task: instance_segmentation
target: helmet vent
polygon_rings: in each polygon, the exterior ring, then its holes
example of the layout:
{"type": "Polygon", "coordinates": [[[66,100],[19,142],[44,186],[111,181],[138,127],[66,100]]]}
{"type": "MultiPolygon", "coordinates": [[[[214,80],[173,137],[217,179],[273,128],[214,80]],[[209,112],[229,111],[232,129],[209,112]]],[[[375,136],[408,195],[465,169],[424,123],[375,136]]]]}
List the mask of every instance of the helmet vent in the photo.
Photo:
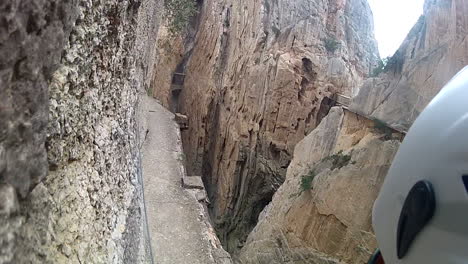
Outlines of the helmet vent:
{"type": "Polygon", "coordinates": [[[402,259],[407,253],[412,243],[416,237],[423,229],[434,215],[435,207],[435,194],[431,183],[425,180],[423,180],[416,183],[409,192],[406,198],[400,215],[397,233],[397,255],[399,259],[402,259]]]}
{"type": "Polygon", "coordinates": [[[463,184],[464,182],[464,186],[467,192],[468,192],[468,175],[463,175],[462,178],[463,184]]]}

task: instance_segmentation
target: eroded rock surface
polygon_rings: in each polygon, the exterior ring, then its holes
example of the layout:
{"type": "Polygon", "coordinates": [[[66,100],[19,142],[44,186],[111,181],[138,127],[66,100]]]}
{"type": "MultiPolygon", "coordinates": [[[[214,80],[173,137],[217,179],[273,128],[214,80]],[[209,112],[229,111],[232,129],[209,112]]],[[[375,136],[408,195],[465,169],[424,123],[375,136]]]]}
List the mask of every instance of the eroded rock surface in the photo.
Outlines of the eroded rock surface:
{"type": "Polygon", "coordinates": [[[363,79],[374,65],[377,58],[371,13],[365,0],[331,1],[257,1],[205,0],[200,12],[198,32],[194,40],[194,47],[186,66],[185,85],[180,96],[179,111],[189,117],[190,127],[183,134],[184,148],[187,155],[189,174],[203,176],[212,202],[212,216],[221,237],[230,252],[240,248],[247,235],[256,223],[258,215],[265,205],[269,203],[273,194],[282,183],[296,143],[313,129],[330,108],[330,102],[325,99],[337,91],[349,95],[355,94],[363,79]]]}
{"type": "Polygon", "coordinates": [[[463,1],[447,1],[427,0],[424,9],[424,15],[410,32],[400,48],[390,61],[385,71],[374,78],[367,79],[349,109],[364,116],[357,115],[346,110],[333,109],[317,128],[296,146],[293,160],[288,168],[287,179],[268,206],[262,213],[258,224],[250,235],[238,258],[243,263],[364,263],[377,245],[371,227],[371,211],[373,203],[399,144],[402,135],[387,127],[386,124],[400,131],[407,130],[419,113],[453,75],[467,63],[468,49],[466,42],[467,3],[463,1]],[[312,190],[304,190],[304,179],[310,179],[313,174],[312,190]]]}
{"type": "Polygon", "coordinates": [[[399,140],[389,139],[374,127],[374,122],[340,108],[332,108],[330,113],[319,126],[296,146],[293,159],[288,169],[286,181],[274,196],[272,202],[262,213],[258,224],[249,236],[240,254],[240,263],[365,263],[377,245],[371,226],[371,209],[387,171],[398,148],[399,140]],[[311,178],[311,187],[304,186],[304,181],[311,178]]]}
{"type": "Polygon", "coordinates": [[[424,7],[424,14],[412,29],[398,50],[390,61],[386,71],[377,77],[366,80],[357,97],[354,98],[351,108],[355,110],[383,121],[400,130],[407,130],[419,114],[430,101],[451,78],[468,63],[468,6],[468,2],[463,0],[448,1],[444,0],[426,0],[424,7]]]}
{"type": "Polygon", "coordinates": [[[156,42],[162,0],[86,0],[80,1],[6,0],[0,5],[0,263],[137,263],[149,261],[149,247],[144,228],[139,148],[147,126],[137,115],[138,95],[153,91],[163,104],[187,116],[188,129],[183,135],[190,175],[201,175],[210,195],[194,198],[211,202],[211,214],[218,233],[229,251],[236,252],[244,245],[239,259],[246,263],[308,263],[364,262],[375,246],[370,224],[370,209],[401,137],[381,132],[370,119],[336,108],[324,119],[332,105],[328,97],[337,92],[354,97],[351,110],[382,121],[400,130],[406,130],[422,109],[450,77],[468,62],[467,22],[468,6],[465,0],[426,0],[424,13],[384,72],[375,78],[364,80],[375,66],[377,57],[370,10],[365,0],[279,1],[242,0],[199,0],[200,13],[186,37],[176,39],[169,52],[156,42]],[[186,73],[184,89],[173,99],[170,84],[173,71],[186,73]],[[311,189],[303,184],[303,176],[313,177],[311,189]],[[261,219],[244,246],[245,238],[257,223],[261,219]],[[165,55],[154,61],[158,52],[165,55]]]}
{"type": "Polygon", "coordinates": [[[15,238],[24,219],[18,216],[19,208],[18,199],[24,199],[32,188],[46,176],[48,167],[46,150],[45,146],[48,116],[48,81],[61,55],[61,51],[66,42],[67,37],[77,16],[76,1],[30,1],[12,0],[0,2],[0,187],[0,257],[0,263],[8,262],[13,259],[16,247],[15,238]]]}
{"type": "MultiPolygon", "coordinates": [[[[31,1],[7,0],[0,3],[0,177],[2,197],[10,194],[13,187],[20,200],[20,209],[0,209],[0,263],[136,263],[149,261],[147,241],[143,225],[142,195],[141,183],[138,179],[140,163],[136,114],[139,93],[145,93],[144,88],[151,81],[155,41],[159,19],[160,1],[153,0],[133,1],[31,1]],[[44,179],[48,167],[49,175],[44,179]]],[[[9,202],[7,208],[13,208],[9,202]]]]}

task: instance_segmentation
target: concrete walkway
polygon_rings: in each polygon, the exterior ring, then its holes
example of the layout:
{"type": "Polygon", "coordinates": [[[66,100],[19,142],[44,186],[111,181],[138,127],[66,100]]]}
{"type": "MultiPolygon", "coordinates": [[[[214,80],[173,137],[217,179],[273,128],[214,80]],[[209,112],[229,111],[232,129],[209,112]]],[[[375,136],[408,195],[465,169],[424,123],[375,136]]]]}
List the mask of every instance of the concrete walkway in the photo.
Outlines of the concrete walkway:
{"type": "Polygon", "coordinates": [[[164,108],[153,99],[145,98],[145,104],[148,132],[143,147],[142,158],[145,201],[154,260],[158,264],[190,264],[231,263],[229,256],[221,247],[208,221],[207,214],[195,197],[195,191],[191,192],[182,188],[181,179],[185,172],[183,164],[183,155],[179,129],[173,119],[174,115],[164,108]]]}

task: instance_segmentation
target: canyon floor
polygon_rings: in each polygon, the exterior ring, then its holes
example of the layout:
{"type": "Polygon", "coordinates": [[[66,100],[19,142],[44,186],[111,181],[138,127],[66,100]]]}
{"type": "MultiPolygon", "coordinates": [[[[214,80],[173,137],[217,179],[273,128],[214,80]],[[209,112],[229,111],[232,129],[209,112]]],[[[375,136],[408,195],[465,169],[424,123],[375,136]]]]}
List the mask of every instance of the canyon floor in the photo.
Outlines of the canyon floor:
{"type": "Polygon", "coordinates": [[[154,99],[145,98],[143,114],[148,126],[142,154],[144,192],[154,263],[161,264],[169,263],[174,264],[198,263],[202,264],[215,263],[231,263],[229,255],[222,249],[208,221],[208,217],[202,205],[195,196],[201,190],[187,190],[182,187],[181,180],[185,173],[183,162],[184,158],[180,137],[179,127],[173,119],[174,115],[163,107],[154,99]]]}

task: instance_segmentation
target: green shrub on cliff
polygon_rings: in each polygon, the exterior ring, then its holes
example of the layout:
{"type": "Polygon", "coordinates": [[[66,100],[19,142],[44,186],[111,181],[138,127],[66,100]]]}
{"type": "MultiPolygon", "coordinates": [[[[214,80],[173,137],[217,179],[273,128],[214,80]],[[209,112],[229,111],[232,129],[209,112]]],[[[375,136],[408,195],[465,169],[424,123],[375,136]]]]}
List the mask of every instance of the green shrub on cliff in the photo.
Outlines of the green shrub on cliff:
{"type": "Polygon", "coordinates": [[[348,165],[351,160],[351,155],[343,154],[343,152],[341,149],[338,153],[334,154],[323,159],[325,161],[330,160],[332,161],[331,170],[338,169],[336,168],[340,169],[345,166],[348,165]]]}
{"type": "Polygon", "coordinates": [[[378,65],[377,67],[373,69],[372,73],[372,77],[375,77],[386,70],[387,65],[390,59],[390,57],[386,57],[386,58],[381,59],[378,61],[378,65]]]}
{"type": "Polygon", "coordinates": [[[312,183],[316,175],[316,173],[314,169],[311,169],[307,174],[302,176],[300,185],[301,191],[306,191],[312,189],[312,183]]]}
{"type": "Polygon", "coordinates": [[[170,34],[174,35],[181,34],[185,30],[193,16],[197,14],[197,6],[195,0],[164,0],[165,14],[165,18],[168,23],[168,29],[170,34]]]}
{"type": "Polygon", "coordinates": [[[326,50],[332,53],[333,53],[337,50],[340,45],[340,42],[333,38],[328,38],[323,42],[325,42],[325,46],[326,50]]]}

